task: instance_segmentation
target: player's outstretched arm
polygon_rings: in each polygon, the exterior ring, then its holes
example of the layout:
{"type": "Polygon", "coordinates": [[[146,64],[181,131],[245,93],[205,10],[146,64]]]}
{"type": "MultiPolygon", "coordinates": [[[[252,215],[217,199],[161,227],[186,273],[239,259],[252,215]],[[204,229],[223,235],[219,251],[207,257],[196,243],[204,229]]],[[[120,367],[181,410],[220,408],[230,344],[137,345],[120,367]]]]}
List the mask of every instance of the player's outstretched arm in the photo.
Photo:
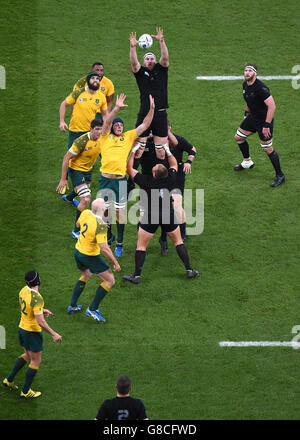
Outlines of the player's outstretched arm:
{"type": "Polygon", "coordinates": [[[137,136],[139,136],[146,130],[147,130],[151,123],[154,115],[155,106],[154,97],[153,99],[152,95],[149,95],[150,108],[148,113],[144,119],[142,123],[136,129],[137,136]]]}
{"type": "Polygon", "coordinates": [[[129,37],[130,47],[130,59],[132,70],[134,73],[138,72],[141,66],[138,60],[136,50],[136,46],[138,43],[138,41],[136,39],[136,32],[131,32],[129,37]]]}
{"type": "Polygon", "coordinates": [[[164,40],[163,29],[159,28],[161,27],[156,27],[156,30],[157,34],[155,35],[151,35],[151,36],[159,41],[161,49],[161,55],[159,63],[164,67],[168,67],[169,65],[169,57],[168,50],[166,44],[164,40]]]}
{"type": "Polygon", "coordinates": [[[125,104],[126,95],[123,93],[119,94],[121,95],[117,95],[116,103],[114,109],[109,113],[108,114],[105,120],[102,129],[102,134],[108,133],[110,131],[112,122],[115,118],[119,110],[122,108],[129,107],[127,106],[129,105],[125,104]]]}

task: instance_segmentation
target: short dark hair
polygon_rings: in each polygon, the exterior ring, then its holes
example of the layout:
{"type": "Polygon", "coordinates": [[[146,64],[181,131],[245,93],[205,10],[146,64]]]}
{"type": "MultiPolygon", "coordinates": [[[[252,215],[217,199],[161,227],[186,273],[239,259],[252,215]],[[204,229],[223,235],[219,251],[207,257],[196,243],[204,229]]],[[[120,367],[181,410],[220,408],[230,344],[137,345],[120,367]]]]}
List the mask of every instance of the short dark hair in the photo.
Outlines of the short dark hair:
{"type": "Polygon", "coordinates": [[[91,123],[91,127],[92,129],[97,126],[98,126],[102,127],[103,125],[103,121],[97,118],[96,118],[92,120],[91,123]]]}
{"type": "Polygon", "coordinates": [[[155,173],[155,177],[158,179],[163,179],[167,177],[168,176],[168,172],[167,168],[163,165],[162,164],[158,164],[158,168],[156,169],[154,173],[155,173]]]}
{"type": "Polygon", "coordinates": [[[128,376],[124,375],[123,375],[118,378],[116,385],[117,390],[119,394],[124,395],[128,394],[131,389],[131,381],[128,376]]]}
{"type": "Polygon", "coordinates": [[[256,65],[253,63],[247,63],[249,62],[245,63],[245,68],[247,66],[251,66],[255,68],[256,72],[258,70],[256,65]]]}
{"type": "Polygon", "coordinates": [[[25,281],[28,287],[33,287],[39,285],[40,285],[40,279],[39,274],[38,272],[34,270],[29,270],[25,275],[25,281]]]}
{"type": "Polygon", "coordinates": [[[102,65],[104,69],[104,66],[102,62],[94,62],[92,66],[93,69],[96,65],[102,65]]]}

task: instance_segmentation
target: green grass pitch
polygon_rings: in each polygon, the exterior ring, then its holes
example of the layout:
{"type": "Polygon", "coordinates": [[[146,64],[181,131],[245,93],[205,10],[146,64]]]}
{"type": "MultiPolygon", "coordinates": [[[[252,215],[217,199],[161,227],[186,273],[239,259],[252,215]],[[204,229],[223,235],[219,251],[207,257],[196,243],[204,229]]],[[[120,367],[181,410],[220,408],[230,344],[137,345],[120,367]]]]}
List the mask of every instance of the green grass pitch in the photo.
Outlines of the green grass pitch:
{"type": "MultiPolygon", "coordinates": [[[[6,89],[0,89],[1,179],[1,289],[0,324],[6,330],[6,349],[0,349],[0,378],[6,377],[21,350],[16,336],[19,317],[18,292],[23,287],[24,273],[33,267],[40,272],[45,306],[55,313],[47,322],[64,337],[62,343],[56,346],[45,332],[43,360],[33,387],[44,394],[35,401],[23,401],[14,393],[1,389],[0,419],[93,419],[102,400],[114,396],[114,384],[119,374],[127,374],[133,381],[132,396],[143,399],[149,419],[298,419],[300,410],[299,383],[299,351],[291,348],[220,348],[218,342],[224,340],[244,340],[291,341],[292,327],[300,323],[299,294],[299,90],[292,89],[291,81],[268,81],[276,103],[274,143],[287,179],[285,184],[274,190],[269,186],[274,176],[273,167],[261,149],[256,134],[248,141],[256,166],[252,171],[237,174],[232,167],[240,161],[240,153],[232,138],[243,116],[244,105],[240,81],[196,81],[196,75],[241,75],[245,61],[257,62],[260,75],[289,75],[293,66],[299,64],[300,43],[297,37],[300,14],[297,0],[250,2],[243,0],[205,2],[201,0],[136,2],[58,1],[53,0],[24,2],[16,0],[7,3],[0,19],[1,64],[6,70],[6,89]],[[129,224],[125,230],[126,245],[120,262],[122,269],[111,292],[104,300],[101,309],[108,322],[101,326],[81,314],[70,316],[65,312],[78,274],[73,257],[74,240],[70,236],[74,219],[74,209],[64,204],[55,192],[60,176],[61,162],[67,146],[67,135],[59,131],[58,109],[61,102],[96,60],[104,63],[105,73],[115,84],[116,93],[126,92],[128,108],[122,112],[126,130],[134,127],[139,102],[138,91],[129,63],[129,32],[155,33],[155,26],[163,27],[170,56],[169,83],[169,117],[174,131],[195,145],[198,153],[185,187],[204,190],[204,232],[187,240],[192,265],[202,273],[198,279],[186,281],[184,269],[171,245],[168,257],[161,257],[157,234],[150,244],[140,286],[126,285],[120,276],[132,272],[137,228],[129,224]]],[[[97,287],[97,279],[91,279],[79,302],[87,307],[97,287]]],[[[92,188],[95,196],[99,172],[97,162],[92,188]]],[[[23,370],[14,380],[21,388],[24,378],[23,370]]],[[[154,42],[153,51],[158,53],[158,44],[154,42]]]]}

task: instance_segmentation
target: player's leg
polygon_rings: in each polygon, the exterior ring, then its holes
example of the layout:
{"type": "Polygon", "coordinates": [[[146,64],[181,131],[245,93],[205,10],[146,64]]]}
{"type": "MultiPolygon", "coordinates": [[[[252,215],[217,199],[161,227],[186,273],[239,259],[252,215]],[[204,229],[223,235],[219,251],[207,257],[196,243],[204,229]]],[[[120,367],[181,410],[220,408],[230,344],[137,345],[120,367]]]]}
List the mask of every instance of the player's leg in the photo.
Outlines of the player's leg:
{"type": "MultiPolygon", "coordinates": [[[[112,232],[112,225],[115,221],[115,218],[113,208],[113,202],[116,203],[116,196],[115,189],[116,185],[115,181],[119,179],[114,179],[105,177],[100,174],[99,182],[98,185],[97,198],[103,198],[105,202],[106,207],[105,216],[105,221],[108,225],[107,232],[107,241],[110,246],[115,241],[115,236],[112,232]]],[[[127,196],[127,186],[126,188],[126,198],[127,196]]],[[[126,180],[126,178],[123,179],[126,180]]]]}
{"type": "Polygon", "coordinates": [[[258,132],[260,139],[261,146],[265,152],[268,156],[272,164],[276,174],[273,183],[269,186],[273,187],[277,187],[285,181],[285,176],[281,169],[279,156],[277,152],[274,150],[273,145],[273,140],[272,135],[273,131],[273,123],[271,123],[270,131],[271,133],[271,137],[268,139],[263,135],[261,129],[258,132]]]}
{"type": "MultiPolygon", "coordinates": [[[[77,195],[74,186],[71,192],[71,193],[62,196],[62,199],[67,202],[71,203],[76,207],[78,206],[78,202],[75,198],[77,195]]],[[[69,150],[76,139],[86,133],[87,132],[73,132],[69,130],[68,137],[68,150],[69,150]]],[[[67,174],[67,179],[68,177],[68,172],[67,174]]]]}
{"type": "MultiPolygon", "coordinates": [[[[42,394],[38,391],[36,392],[31,389],[32,383],[38,371],[41,362],[42,356],[42,350],[37,351],[29,350],[28,349],[28,353],[30,357],[30,363],[27,369],[25,377],[25,381],[21,393],[21,397],[29,398],[33,398],[38,397],[42,394]]],[[[40,332],[31,332],[32,336],[31,337],[42,341],[42,335],[34,335],[34,333],[42,333],[40,332]]],[[[34,345],[38,342],[33,342],[34,345]]],[[[42,342],[39,343],[42,344],[42,342]]]]}
{"type": "Polygon", "coordinates": [[[91,271],[87,268],[82,269],[84,266],[82,262],[81,263],[81,258],[83,258],[77,250],[76,249],[74,255],[78,267],[81,267],[80,271],[81,275],[79,279],[76,283],[74,287],[72,295],[69,306],[68,307],[66,312],[71,313],[79,311],[82,309],[82,305],[78,305],[77,303],[79,298],[83,291],[86,286],[87,283],[92,275],[91,271]]]}
{"type": "Polygon", "coordinates": [[[115,257],[121,257],[123,253],[123,249],[124,233],[126,221],[126,215],[127,193],[127,181],[125,177],[121,179],[114,179],[115,204],[116,216],[117,238],[115,252],[115,257]]]}
{"type": "Polygon", "coordinates": [[[7,377],[3,380],[2,385],[7,388],[11,390],[15,390],[19,388],[14,384],[14,379],[18,372],[29,362],[30,358],[28,351],[24,348],[24,353],[18,357],[12,369],[7,377]]]}
{"type": "Polygon", "coordinates": [[[140,283],[140,279],[143,266],[145,261],[146,255],[146,249],[154,234],[159,225],[140,225],[138,231],[138,239],[135,254],[135,272],[131,275],[124,275],[123,278],[124,280],[129,281],[135,284],[140,283]]]}
{"type": "Polygon", "coordinates": [[[183,241],[185,241],[186,237],[186,219],[185,212],[182,205],[182,199],[183,201],[182,193],[178,191],[179,192],[172,193],[172,197],[174,202],[173,205],[175,213],[176,218],[180,228],[181,236],[183,241]]]}
{"type": "Polygon", "coordinates": [[[114,276],[112,271],[104,260],[100,255],[89,257],[89,267],[92,272],[102,281],[100,285],[96,290],[94,297],[88,308],[87,308],[85,313],[97,321],[101,322],[105,322],[105,318],[103,318],[99,309],[100,304],[106,295],[111,289],[115,282],[114,276]]]}
{"type": "Polygon", "coordinates": [[[163,225],[166,229],[168,235],[172,241],[176,249],[178,255],[185,267],[186,271],[187,278],[194,278],[198,276],[199,276],[199,272],[195,270],[190,266],[190,262],[188,252],[182,240],[180,229],[178,225],[163,225]]]}
{"type": "Polygon", "coordinates": [[[234,137],[235,141],[236,141],[241,152],[243,157],[243,161],[239,164],[234,167],[234,171],[241,171],[245,169],[254,168],[254,163],[251,158],[249,150],[249,145],[247,141],[248,136],[249,136],[256,132],[256,129],[254,125],[254,121],[252,119],[251,115],[247,115],[249,116],[245,117],[239,128],[238,128],[234,137]]]}

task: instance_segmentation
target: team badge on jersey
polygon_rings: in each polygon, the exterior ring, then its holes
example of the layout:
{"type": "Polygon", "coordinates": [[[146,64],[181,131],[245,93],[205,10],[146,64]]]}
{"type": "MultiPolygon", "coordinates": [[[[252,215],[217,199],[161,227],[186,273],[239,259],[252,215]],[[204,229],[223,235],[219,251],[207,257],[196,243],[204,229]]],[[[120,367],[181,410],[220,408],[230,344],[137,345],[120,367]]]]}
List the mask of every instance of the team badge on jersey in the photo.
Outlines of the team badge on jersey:
{"type": "Polygon", "coordinates": [[[105,87],[102,86],[101,89],[101,91],[105,91],[105,87]]]}
{"type": "Polygon", "coordinates": [[[95,100],[96,104],[99,104],[99,99],[97,99],[95,100]]]}

